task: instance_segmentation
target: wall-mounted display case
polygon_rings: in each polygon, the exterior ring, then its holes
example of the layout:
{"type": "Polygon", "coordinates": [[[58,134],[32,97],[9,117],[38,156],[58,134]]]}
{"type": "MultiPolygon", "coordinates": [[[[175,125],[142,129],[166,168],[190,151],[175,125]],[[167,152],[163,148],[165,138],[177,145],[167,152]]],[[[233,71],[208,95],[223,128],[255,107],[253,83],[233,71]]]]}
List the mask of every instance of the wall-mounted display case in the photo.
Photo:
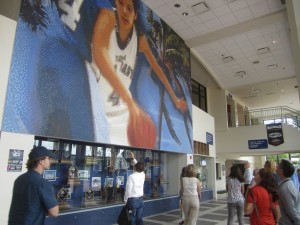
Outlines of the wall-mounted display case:
{"type": "Polygon", "coordinates": [[[61,212],[79,210],[83,208],[99,207],[123,203],[127,178],[134,170],[130,158],[130,150],[134,153],[137,160],[145,163],[145,172],[146,178],[144,186],[144,199],[150,199],[177,195],[177,192],[169,189],[168,177],[166,176],[167,172],[167,153],[149,150],[142,150],[103,145],[99,145],[88,143],[84,143],[62,140],[54,140],[36,136],[35,145],[41,145],[47,147],[56,157],[52,160],[51,169],[44,171],[43,177],[53,184],[61,212]]]}
{"type": "Polygon", "coordinates": [[[200,155],[194,155],[194,164],[196,168],[196,176],[200,181],[202,190],[211,189],[212,187],[212,179],[209,174],[208,171],[209,162],[208,157],[198,156],[200,155]]]}

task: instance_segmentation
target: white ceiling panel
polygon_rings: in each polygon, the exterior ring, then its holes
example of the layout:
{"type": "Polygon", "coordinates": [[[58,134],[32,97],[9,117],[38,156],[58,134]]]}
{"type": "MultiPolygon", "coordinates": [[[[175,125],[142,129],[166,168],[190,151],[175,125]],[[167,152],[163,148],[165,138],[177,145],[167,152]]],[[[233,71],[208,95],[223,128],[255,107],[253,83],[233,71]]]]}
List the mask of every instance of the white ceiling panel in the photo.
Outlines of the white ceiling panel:
{"type": "Polygon", "coordinates": [[[291,47],[289,30],[286,12],[286,6],[281,4],[281,0],[237,0],[229,3],[224,0],[204,0],[210,10],[203,13],[197,14],[192,8],[193,5],[197,4],[203,0],[142,0],[155,12],[185,40],[190,46],[193,53],[209,70],[218,84],[243,101],[251,108],[256,108],[269,106],[274,106],[277,104],[290,106],[300,110],[298,89],[294,87],[297,83],[295,77],[296,72],[291,47]],[[265,47],[269,47],[271,52],[264,54],[258,54],[257,49],[265,47]],[[226,63],[221,59],[232,55],[233,61],[226,63]],[[245,77],[235,75],[240,71],[246,71],[245,77]],[[260,89],[260,93],[252,93],[253,88],[260,89]],[[188,12],[187,17],[182,15],[183,12],[188,12]],[[179,8],[174,7],[175,4],[180,4],[179,8]],[[269,67],[276,64],[277,66],[269,67]]]}

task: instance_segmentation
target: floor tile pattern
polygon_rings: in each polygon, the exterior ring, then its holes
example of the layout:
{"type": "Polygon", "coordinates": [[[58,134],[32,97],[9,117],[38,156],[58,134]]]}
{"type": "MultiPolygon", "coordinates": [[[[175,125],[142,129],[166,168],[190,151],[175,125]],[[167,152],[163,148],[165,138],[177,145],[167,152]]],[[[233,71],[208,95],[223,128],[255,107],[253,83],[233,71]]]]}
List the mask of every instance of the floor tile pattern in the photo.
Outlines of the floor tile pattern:
{"type": "MultiPolygon", "coordinates": [[[[197,222],[197,225],[227,225],[227,212],[228,214],[227,205],[227,200],[226,195],[223,195],[216,200],[211,200],[200,204],[199,214],[197,222]]],[[[171,211],[149,216],[150,217],[144,217],[144,225],[178,225],[181,220],[180,213],[180,209],[171,211]]],[[[244,225],[249,225],[249,218],[244,217],[244,225]]],[[[238,225],[237,219],[235,216],[234,225],[238,225]]]]}

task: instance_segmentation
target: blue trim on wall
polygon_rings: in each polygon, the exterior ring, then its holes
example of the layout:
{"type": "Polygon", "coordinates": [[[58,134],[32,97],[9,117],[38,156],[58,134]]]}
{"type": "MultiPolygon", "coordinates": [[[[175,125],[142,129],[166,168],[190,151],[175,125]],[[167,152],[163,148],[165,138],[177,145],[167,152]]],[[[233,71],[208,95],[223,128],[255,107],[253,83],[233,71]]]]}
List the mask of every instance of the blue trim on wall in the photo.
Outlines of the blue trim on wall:
{"type": "MultiPolygon", "coordinates": [[[[106,208],[88,209],[80,211],[68,213],[64,213],[60,214],[57,218],[50,218],[50,217],[46,219],[46,225],[62,225],[60,224],[69,225],[97,225],[101,224],[108,225],[116,224],[118,216],[120,212],[123,205],[117,205],[115,206],[111,206],[106,208]]],[[[178,209],[179,201],[178,195],[173,197],[144,201],[143,216],[148,216],[164,212],[173,210],[178,209]]],[[[201,192],[201,202],[209,200],[213,198],[213,189],[207,190],[201,192]]]]}

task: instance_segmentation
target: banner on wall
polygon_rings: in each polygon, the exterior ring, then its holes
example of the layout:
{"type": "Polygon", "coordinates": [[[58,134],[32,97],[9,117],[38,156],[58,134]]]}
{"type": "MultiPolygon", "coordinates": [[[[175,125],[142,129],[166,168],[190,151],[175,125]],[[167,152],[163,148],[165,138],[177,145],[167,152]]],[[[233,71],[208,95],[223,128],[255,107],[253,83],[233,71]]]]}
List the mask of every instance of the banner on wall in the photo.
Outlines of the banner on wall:
{"type": "Polygon", "coordinates": [[[284,143],[284,141],[282,129],[282,124],[280,123],[273,123],[275,124],[270,124],[266,125],[267,132],[268,142],[270,145],[277,146],[284,143]]]}
{"type": "Polygon", "coordinates": [[[190,51],[179,36],[145,5],[139,1],[128,1],[124,4],[118,0],[76,0],[72,1],[50,0],[36,1],[22,0],[13,52],[2,127],[4,131],[103,143],[187,153],[191,153],[193,144],[192,129],[192,110],[190,76],[190,51]],[[131,9],[128,14],[123,15],[122,6],[131,9]]]}

